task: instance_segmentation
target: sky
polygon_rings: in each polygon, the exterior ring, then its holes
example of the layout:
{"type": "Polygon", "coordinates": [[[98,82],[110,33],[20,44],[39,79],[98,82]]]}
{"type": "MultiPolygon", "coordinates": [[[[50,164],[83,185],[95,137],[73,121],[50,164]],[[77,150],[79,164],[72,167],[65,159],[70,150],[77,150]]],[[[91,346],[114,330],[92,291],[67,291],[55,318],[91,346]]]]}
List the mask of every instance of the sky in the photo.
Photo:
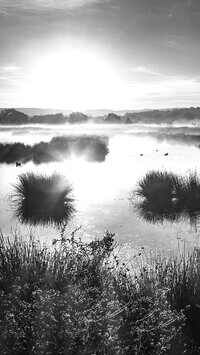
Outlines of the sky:
{"type": "Polygon", "coordinates": [[[200,0],[194,0],[13,0],[0,0],[0,107],[26,107],[55,108],[75,110],[100,109],[126,110],[200,106],[200,0]]]}

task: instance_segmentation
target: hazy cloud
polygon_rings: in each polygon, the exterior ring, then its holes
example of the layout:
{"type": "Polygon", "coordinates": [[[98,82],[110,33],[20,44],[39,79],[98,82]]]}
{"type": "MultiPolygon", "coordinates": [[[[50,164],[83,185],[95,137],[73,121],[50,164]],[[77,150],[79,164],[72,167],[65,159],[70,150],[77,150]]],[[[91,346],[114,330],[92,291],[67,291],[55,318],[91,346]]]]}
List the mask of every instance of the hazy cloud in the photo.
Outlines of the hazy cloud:
{"type": "Polygon", "coordinates": [[[138,66],[134,68],[131,68],[131,71],[140,73],[144,73],[152,75],[161,77],[166,76],[166,75],[153,70],[145,66],[138,66]]]}
{"type": "MultiPolygon", "coordinates": [[[[97,57],[101,57],[105,64],[114,68],[120,81],[126,87],[120,87],[118,96],[115,100],[116,104],[126,106],[126,98],[129,97],[129,108],[134,108],[136,99],[146,107],[146,99],[150,98],[152,102],[151,106],[160,99],[161,105],[165,106],[169,100],[182,100],[183,106],[188,97],[193,106],[192,96],[196,101],[200,91],[199,81],[200,73],[200,48],[199,44],[200,26],[198,19],[200,12],[200,0],[45,0],[0,0],[0,46],[1,50],[0,65],[1,90],[10,89],[10,93],[14,92],[13,87],[22,83],[26,86],[28,82],[35,67],[44,58],[59,52],[63,48],[72,47],[84,53],[92,51],[97,57]]],[[[24,100],[25,95],[19,93],[19,99],[24,100]]],[[[104,107],[105,102],[101,102],[104,107]]]]}
{"type": "Polygon", "coordinates": [[[23,85],[23,81],[26,76],[26,74],[23,70],[23,68],[18,66],[12,65],[9,65],[5,66],[1,66],[0,69],[0,86],[1,88],[7,86],[9,85],[7,84],[11,84],[11,87],[15,86],[19,86],[23,85]]]}
{"type": "Polygon", "coordinates": [[[0,75],[0,83],[1,81],[14,84],[21,85],[22,83],[22,82],[15,80],[11,79],[8,77],[1,77],[0,75]]]}
{"type": "Polygon", "coordinates": [[[15,73],[13,74],[17,73],[22,70],[22,67],[20,67],[13,65],[7,65],[9,66],[4,66],[0,67],[0,71],[10,73],[15,73]]]}
{"type": "Polygon", "coordinates": [[[18,12],[22,12],[24,11],[29,12],[34,11],[38,12],[43,11],[66,10],[74,9],[102,2],[100,3],[108,1],[108,0],[101,1],[103,0],[0,0],[0,14],[4,14],[7,15],[16,11],[18,12]]]}
{"type": "Polygon", "coordinates": [[[190,15],[192,12],[194,15],[198,14],[198,13],[200,9],[200,4],[199,0],[173,0],[175,1],[170,1],[170,13],[169,15],[171,18],[179,16],[190,15]]]}

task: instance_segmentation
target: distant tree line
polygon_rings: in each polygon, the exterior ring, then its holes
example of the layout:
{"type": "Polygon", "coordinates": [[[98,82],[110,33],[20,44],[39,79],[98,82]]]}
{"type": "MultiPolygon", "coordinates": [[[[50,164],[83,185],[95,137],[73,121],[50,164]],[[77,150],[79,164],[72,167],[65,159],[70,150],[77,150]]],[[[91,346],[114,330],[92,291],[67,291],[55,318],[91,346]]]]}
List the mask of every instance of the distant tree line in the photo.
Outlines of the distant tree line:
{"type": "Polygon", "coordinates": [[[187,120],[185,121],[198,120],[200,119],[200,107],[189,107],[191,108],[187,108],[160,110],[151,110],[140,112],[126,113],[124,117],[124,119],[130,123],[151,123],[160,124],[164,123],[169,124],[173,123],[176,121],[187,120]]]}
{"type": "Polygon", "coordinates": [[[104,116],[96,117],[90,117],[84,113],[78,112],[73,112],[68,115],[65,115],[62,113],[39,115],[29,116],[21,112],[14,109],[4,109],[0,111],[0,125],[10,125],[33,124],[77,124],[91,122],[95,123],[134,124],[146,123],[149,124],[160,124],[164,123],[167,124],[171,124],[177,121],[185,121],[200,120],[200,107],[191,107],[187,108],[160,110],[152,110],[142,111],[128,112],[122,116],[112,112],[104,116]]]}
{"type": "Polygon", "coordinates": [[[10,125],[37,124],[62,124],[71,123],[69,124],[78,123],[84,123],[88,121],[89,117],[86,115],[80,112],[74,112],[67,116],[64,116],[63,113],[50,114],[40,115],[35,115],[31,117],[26,114],[23,113],[14,109],[5,109],[0,112],[0,124],[3,125],[10,125]]]}

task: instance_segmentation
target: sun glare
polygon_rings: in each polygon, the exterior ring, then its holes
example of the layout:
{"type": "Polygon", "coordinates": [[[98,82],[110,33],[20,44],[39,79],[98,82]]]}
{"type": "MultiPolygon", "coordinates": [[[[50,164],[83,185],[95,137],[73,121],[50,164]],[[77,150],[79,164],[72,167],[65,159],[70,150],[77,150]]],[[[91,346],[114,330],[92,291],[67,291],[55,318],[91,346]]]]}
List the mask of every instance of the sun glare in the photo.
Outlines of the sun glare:
{"type": "Polygon", "coordinates": [[[107,106],[114,96],[117,80],[113,70],[101,59],[95,54],[86,51],[70,49],[72,50],[64,50],[57,53],[49,53],[44,57],[39,59],[35,65],[29,82],[28,89],[25,94],[34,100],[36,106],[41,107],[48,107],[69,108],[73,110],[77,110],[100,107],[102,106],[102,102],[107,106]]]}

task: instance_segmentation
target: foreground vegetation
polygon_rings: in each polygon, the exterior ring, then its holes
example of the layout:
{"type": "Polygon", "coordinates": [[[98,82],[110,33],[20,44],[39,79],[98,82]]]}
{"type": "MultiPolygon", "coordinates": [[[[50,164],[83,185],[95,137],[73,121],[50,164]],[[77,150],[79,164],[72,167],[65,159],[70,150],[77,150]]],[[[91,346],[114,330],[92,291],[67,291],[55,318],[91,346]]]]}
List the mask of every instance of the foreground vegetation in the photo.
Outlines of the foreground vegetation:
{"type": "Polygon", "coordinates": [[[38,164],[55,161],[62,161],[66,159],[70,159],[74,155],[78,157],[84,157],[85,160],[90,161],[95,161],[100,162],[104,161],[106,156],[108,153],[108,148],[107,146],[108,140],[106,137],[90,136],[62,136],[60,137],[53,137],[50,142],[41,142],[36,144],[32,146],[21,143],[0,143],[0,163],[6,163],[8,164],[18,162],[24,163],[31,160],[35,163],[38,164]]]}
{"type": "MultiPolygon", "coordinates": [[[[200,326],[199,322],[200,286],[200,251],[196,248],[188,260],[187,257],[166,259],[155,258],[150,262],[140,263],[141,267],[137,275],[130,272],[126,265],[120,263],[115,253],[114,235],[107,232],[101,240],[85,243],[76,237],[75,231],[66,238],[63,229],[59,240],[53,240],[53,246],[43,246],[31,238],[26,242],[16,235],[12,240],[0,237],[0,344],[1,354],[114,354],[141,354],[145,355],[172,354],[180,354],[184,352],[190,354],[198,354],[200,326]]],[[[144,249],[140,252],[145,253],[144,249]]]]}
{"type": "Polygon", "coordinates": [[[132,201],[140,215],[145,219],[151,222],[163,222],[164,220],[175,221],[182,218],[189,217],[191,222],[194,224],[200,213],[200,179],[196,172],[191,172],[186,176],[181,176],[165,171],[149,171],[138,183],[136,188],[133,193],[132,201]],[[135,202],[135,196],[139,196],[140,200],[135,202]]]}

